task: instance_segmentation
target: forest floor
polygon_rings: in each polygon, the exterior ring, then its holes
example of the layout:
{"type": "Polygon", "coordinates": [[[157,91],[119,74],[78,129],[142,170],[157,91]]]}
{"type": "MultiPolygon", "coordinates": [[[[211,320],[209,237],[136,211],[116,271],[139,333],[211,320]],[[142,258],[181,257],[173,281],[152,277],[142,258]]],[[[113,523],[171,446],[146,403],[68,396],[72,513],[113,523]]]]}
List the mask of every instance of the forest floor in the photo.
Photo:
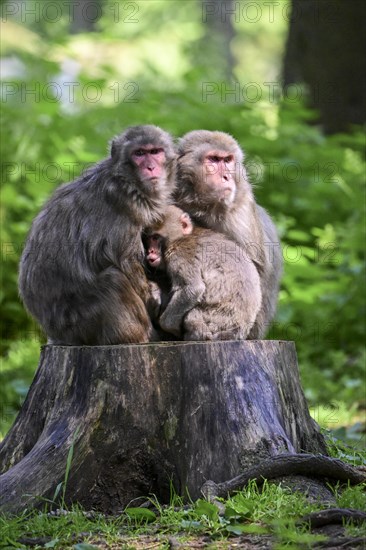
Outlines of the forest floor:
{"type": "Polygon", "coordinates": [[[96,540],[91,543],[97,548],[103,550],[187,550],[191,549],[220,550],[269,550],[287,548],[326,548],[329,550],[339,550],[343,548],[359,550],[366,548],[366,536],[352,537],[347,536],[343,527],[338,525],[330,525],[311,531],[315,535],[324,535],[325,540],[312,543],[304,543],[293,541],[293,543],[283,544],[270,535],[248,535],[232,538],[225,540],[214,540],[209,536],[198,536],[188,537],[185,534],[173,536],[161,535],[163,536],[154,536],[142,535],[138,537],[122,537],[119,542],[111,545],[105,542],[96,540]]]}

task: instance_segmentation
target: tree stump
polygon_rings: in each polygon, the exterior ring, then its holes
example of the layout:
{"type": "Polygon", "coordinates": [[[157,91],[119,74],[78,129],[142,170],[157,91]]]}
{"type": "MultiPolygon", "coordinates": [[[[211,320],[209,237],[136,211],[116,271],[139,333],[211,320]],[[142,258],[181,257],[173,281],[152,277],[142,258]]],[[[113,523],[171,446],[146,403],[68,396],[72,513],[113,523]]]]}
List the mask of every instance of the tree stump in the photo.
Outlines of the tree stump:
{"type": "Polygon", "coordinates": [[[40,364],[24,404],[12,428],[0,447],[0,505],[4,511],[15,512],[34,506],[44,506],[44,499],[52,499],[58,484],[64,480],[69,452],[73,447],[73,457],[65,492],[66,503],[78,502],[87,509],[96,509],[106,513],[115,513],[122,510],[131,500],[154,493],[161,502],[168,502],[172,483],[177,494],[188,495],[193,499],[200,497],[200,488],[208,478],[218,483],[237,475],[260,460],[284,453],[325,453],[325,443],[317,425],[310,417],[299,379],[295,347],[292,342],[276,341],[222,341],[218,342],[166,342],[150,344],[90,347],[44,346],[41,352],[40,364]]]}

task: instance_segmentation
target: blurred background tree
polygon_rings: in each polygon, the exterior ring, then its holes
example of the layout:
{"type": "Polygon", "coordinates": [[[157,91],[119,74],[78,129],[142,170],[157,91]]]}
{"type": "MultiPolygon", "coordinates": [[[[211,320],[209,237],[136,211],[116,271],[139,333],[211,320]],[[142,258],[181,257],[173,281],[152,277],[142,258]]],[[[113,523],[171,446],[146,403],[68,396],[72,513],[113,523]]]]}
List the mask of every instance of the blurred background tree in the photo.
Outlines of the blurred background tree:
{"type": "Polygon", "coordinates": [[[66,0],[70,5],[70,9],[73,9],[73,15],[70,26],[70,32],[74,33],[85,32],[91,32],[96,30],[96,24],[102,15],[103,11],[103,7],[104,0],[79,0],[78,2],[74,2],[74,0],[66,0]]]}
{"type": "Polygon", "coordinates": [[[235,11],[234,0],[201,0],[202,26],[202,36],[195,43],[191,44],[189,49],[190,55],[190,60],[194,68],[195,73],[202,78],[206,75],[211,78],[224,80],[230,82],[233,78],[233,73],[235,65],[235,59],[232,50],[231,45],[236,33],[235,32],[232,15],[235,11]]]}
{"type": "Polygon", "coordinates": [[[361,19],[361,2],[333,2],[291,1],[182,0],[53,0],[3,0],[1,78],[2,218],[1,318],[0,429],[4,434],[21,403],[36,368],[43,335],[26,314],[17,294],[17,265],[30,223],[48,196],[60,184],[76,177],[85,167],[107,155],[109,139],[130,124],[156,123],[177,136],[196,128],[218,129],[233,134],[246,151],[246,163],[259,203],[266,207],[275,220],[282,239],[285,268],[277,317],[267,337],[296,341],[304,389],[317,420],[331,428],[361,420],[365,407],[365,361],[364,209],[364,133],[360,124],[364,119],[351,113],[358,112],[365,82],[361,54],[339,53],[353,50],[365,19],[361,19]],[[323,94],[321,103],[314,100],[313,86],[335,81],[344,77],[335,109],[332,95],[323,94]],[[322,13],[312,23],[308,12],[315,7],[322,13]]]}
{"type": "Polygon", "coordinates": [[[347,2],[340,0],[292,0],[292,9],[284,65],[284,80],[285,86],[295,83],[303,82],[308,85],[311,104],[320,111],[320,120],[327,134],[348,130],[351,124],[364,124],[366,120],[366,93],[365,58],[360,52],[366,49],[365,23],[366,19],[366,3],[362,0],[354,0],[347,2]]]}

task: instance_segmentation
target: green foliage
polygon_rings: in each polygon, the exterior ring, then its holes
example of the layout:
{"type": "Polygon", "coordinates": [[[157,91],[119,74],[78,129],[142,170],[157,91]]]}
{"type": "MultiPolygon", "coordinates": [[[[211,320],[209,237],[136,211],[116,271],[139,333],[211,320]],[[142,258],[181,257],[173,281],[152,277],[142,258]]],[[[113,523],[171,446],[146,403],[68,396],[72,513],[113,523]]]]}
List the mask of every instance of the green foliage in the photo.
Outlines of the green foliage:
{"type": "Polygon", "coordinates": [[[35,340],[25,339],[24,341],[20,340],[9,341],[9,346],[5,356],[1,358],[0,377],[0,412],[1,416],[0,429],[0,440],[4,437],[14,419],[16,413],[19,409],[26,395],[36,367],[39,359],[39,341],[35,340]]]}
{"type": "MultiPolygon", "coordinates": [[[[364,328],[365,309],[363,221],[364,176],[363,135],[357,128],[352,134],[325,137],[316,126],[309,124],[315,115],[299,101],[261,100],[249,102],[226,93],[217,81],[213,95],[205,96],[206,85],[198,71],[192,70],[180,46],[152,45],[153,37],[164,33],[159,26],[159,4],[140,3],[140,25],[125,26],[127,41],[119,40],[119,28],[110,25],[111,10],[98,22],[99,34],[65,37],[63,29],[54,35],[55,25],[28,29],[13,22],[9,32],[5,29],[6,55],[13,55],[28,70],[10,80],[12,93],[5,93],[2,114],[2,263],[0,297],[2,312],[0,324],[3,359],[2,363],[0,399],[4,408],[1,419],[3,434],[9,424],[9,418],[19,405],[37,365],[39,344],[45,340],[26,314],[17,294],[17,266],[27,232],[32,220],[46,199],[58,185],[75,177],[87,166],[105,157],[111,137],[130,124],[156,123],[177,136],[196,128],[218,129],[233,134],[246,151],[246,163],[259,203],[266,207],[277,223],[282,241],[285,267],[277,317],[267,338],[295,340],[304,389],[311,405],[338,403],[350,411],[366,405],[364,387],[364,328]],[[147,70],[141,58],[132,69],[128,63],[130,49],[137,46],[139,55],[164,51],[171,59],[172,72],[160,71],[158,54],[147,70]],[[69,88],[58,94],[65,61],[72,59],[80,64],[72,102],[69,88]],[[104,52],[103,61],[90,64],[87,52],[104,52]],[[90,83],[100,95],[94,101],[91,89],[87,94],[90,83]],[[15,28],[20,34],[16,45],[12,37],[15,28]],[[126,65],[118,62],[119,55],[126,65]]],[[[184,30],[192,41],[203,34],[198,21],[183,9],[180,2],[171,2],[169,7],[182,22],[184,30]]],[[[177,44],[183,36],[166,17],[171,44],[177,44]]]]}
{"type": "Polygon", "coordinates": [[[353,487],[348,486],[347,488],[336,492],[337,499],[337,503],[340,508],[347,508],[361,510],[366,510],[366,484],[363,484],[353,487]]]}
{"type": "MultiPolygon", "coordinates": [[[[87,513],[75,505],[71,510],[63,509],[50,513],[36,511],[11,518],[0,516],[0,547],[6,549],[23,547],[18,541],[26,538],[35,545],[38,539],[42,538],[42,544],[49,548],[82,550],[93,547],[108,547],[129,548],[138,546],[138,537],[159,535],[161,548],[169,548],[168,537],[173,534],[183,544],[195,537],[209,536],[213,547],[229,539],[235,544],[235,538],[244,534],[262,536],[276,548],[312,548],[315,543],[324,540],[325,536],[312,534],[307,523],[303,524],[297,520],[308,514],[323,508],[322,503],[309,502],[302,493],[292,493],[278,485],[270,484],[266,482],[260,488],[252,481],[244,490],[237,493],[226,501],[220,500],[221,512],[216,504],[200,499],[189,506],[177,508],[172,504],[168,506],[162,506],[155,500],[151,499],[154,510],[143,508],[127,508],[118,516],[106,516],[96,513],[87,513]]],[[[335,492],[337,506],[362,510],[366,505],[364,487],[349,487],[335,492]]],[[[362,527],[352,527],[355,536],[362,536],[362,527]]]]}
{"type": "Polygon", "coordinates": [[[337,458],[349,463],[353,466],[358,467],[366,467],[366,453],[365,436],[363,425],[360,423],[356,423],[348,428],[342,427],[338,430],[330,431],[326,433],[327,446],[330,456],[337,458]]]}
{"type": "Polygon", "coordinates": [[[125,510],[126,516],[137,523],[147,523],[154,522],[156,519],[156,514],[152,511],[146,508],[130,507],[125,510]]]}

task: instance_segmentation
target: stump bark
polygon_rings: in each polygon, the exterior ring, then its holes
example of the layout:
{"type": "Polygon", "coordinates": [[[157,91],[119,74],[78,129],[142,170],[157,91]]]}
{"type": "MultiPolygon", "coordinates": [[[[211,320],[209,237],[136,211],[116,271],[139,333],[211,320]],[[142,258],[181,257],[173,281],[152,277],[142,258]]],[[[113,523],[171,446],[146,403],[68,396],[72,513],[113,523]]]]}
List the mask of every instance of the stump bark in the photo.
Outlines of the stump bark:
{"type": "Polygon", "coordinates": [[[73,457],[65,492],[66,503],[79,502],[87,509],[96,509],[106,513],[115,513],[122,510],[131,500],[154,493],[162,502],[168,502],[172,483],[177,494],[188,495],[193,499],[200,497],[200,488],[208,478],[219,483],[235,476],[260,460],[285,453],[326,453],[325,443],[317,425],[310,416],[299,378],[295,347],[292,342],[274,341],[223,341],[219,342],[172,342],[137,345],[86,347],[46,346],[42,349],[39,367],[24,404],[12,428],[0,447],[0,506],[7,512],[18,512],[23,509],[44,504],[44,499],[52,499],[56,488],[65,478],[67,459],[72,446],[73,457]]]}

